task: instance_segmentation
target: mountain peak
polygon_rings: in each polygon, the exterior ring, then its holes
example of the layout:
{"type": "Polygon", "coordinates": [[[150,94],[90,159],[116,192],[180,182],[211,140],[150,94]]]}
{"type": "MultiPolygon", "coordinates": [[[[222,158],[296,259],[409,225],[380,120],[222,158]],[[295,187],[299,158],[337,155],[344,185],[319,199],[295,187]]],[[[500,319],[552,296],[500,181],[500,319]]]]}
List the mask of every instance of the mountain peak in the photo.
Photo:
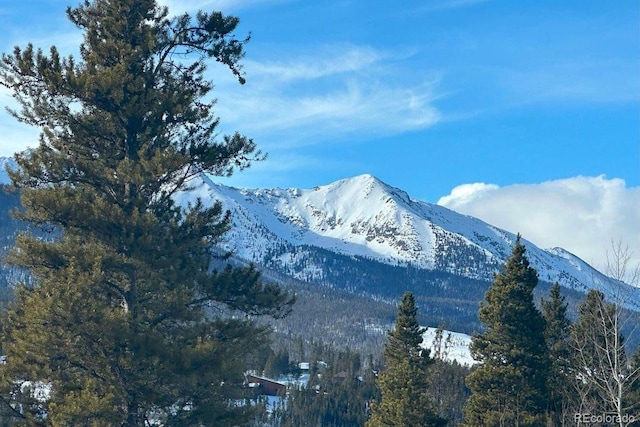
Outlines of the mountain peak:
{"type": "Polygon", "coordinates": [[[363,191],[361,195],[366,197],[375,192],[379,194],[385,201],[389,197],[393,198],[397,202],[407,207],[413,205],[414,201],[405,191],[401,189],[388,184],[376,177],[370,174],[364,174],[343,180],[349,183],[356,188],[362,188],[363,191]]]}
{"type": "Polygon", "coordinates": [[[365,173],[348,178],[342,179],[327,185],[327,187],[331,187],[342,188],[346,187],[353,188],[369,189],[377,186],[388,187],[388,185],[383,182],[379,179],[371,174],[365,173]]]}
{"type": "MultiPolygon", "coordinates": [[[[256,263],[265,263],[269,268],[284,269],[292,268],[297,278],[323,280],[324,266],[312,262],[305,254],[314,247],[344,255],[360,257],[391,265],[409,265],[414,268],[440,271],[473,279],[490,281],[510,254],[514,235],[471,217],[458,214],[443,207],[412,199],[406,192],[383,182],[373,175],[366,173],[310,189],[272,189],[241,190],[212,185],[206,195],[212,200],[220,200],[225,208],[231,210],[234,225],[222,244],[226,250],[232,250],[240,257],[256,263]]],[[[556,282],[581,292],[601,274],[578,258],[561,249],[545,251],[527,242],[529,260],[538,271],[540,279],[550,283],[556,282]]],[[[604,277],[600,289],[607,295],[612,295],[604,277]]],[[[640,291],[633,302],[640,307],[640,291]]]]}
{"type": "Polygon", "coordinates": [[[373,175],[368,173],[364,173],[364,174],[357,175],[350,178],[347,178],[342,181],[347,181],[357,183],[382,183],[384,184],[381,180],[373,175]]]}
{"type": "Polygon", "coordinates": [[[408,194],[402,190],[392,186],[384,182],[375,176],[367,173],[348,178],[346,178],[321,187],[316,187],[316,191],[322,189],[328,194],[340,195],[341,197],[353,200],[365,199],[371,197],[379,197],[386,200],[389,196],[395,198],[399,201],[409,202],[410,198],[408,194]]]}

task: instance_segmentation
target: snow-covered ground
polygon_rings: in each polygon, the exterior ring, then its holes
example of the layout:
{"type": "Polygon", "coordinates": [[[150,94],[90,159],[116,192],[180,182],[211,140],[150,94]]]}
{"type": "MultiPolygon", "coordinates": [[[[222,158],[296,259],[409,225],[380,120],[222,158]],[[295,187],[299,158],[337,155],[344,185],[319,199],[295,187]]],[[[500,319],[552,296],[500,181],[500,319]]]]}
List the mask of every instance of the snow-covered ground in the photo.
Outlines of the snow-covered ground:
{"type": "MultiPolygon", "coordinates": [[[[471,340],[471,336],[461,333],[443,330],[441,351],[445,360],[451,361],[455,360],[462,365],[471,366],[477,362],[471,357],[469,346],[471,340]]],[[[436,337],[436,328],[428,328],[423,336],[424,340],[422,345],[427,348],[431,349],[432,356],[434,355],[435,351],[433,343],[436,337]]]]}

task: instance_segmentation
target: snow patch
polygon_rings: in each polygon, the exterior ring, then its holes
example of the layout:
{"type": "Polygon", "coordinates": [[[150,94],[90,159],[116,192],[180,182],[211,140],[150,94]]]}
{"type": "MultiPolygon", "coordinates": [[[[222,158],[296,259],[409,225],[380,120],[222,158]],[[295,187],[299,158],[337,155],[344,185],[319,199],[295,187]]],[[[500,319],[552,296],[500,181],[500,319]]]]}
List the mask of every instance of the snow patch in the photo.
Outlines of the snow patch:
{"type": "MultiPolygon", "coordinates": [[[[443,329],[441,349],[442,358],[447,361],[451,362],[456,361],[461,365],[470,367],[479,362],[473,359],[469,348],[471,341],[471,336],[462,333],[445,330],[443,329]]],[[[437,328],[429,327],[423,335],[423,340],[422,347],[427,348],[431,350],[431,356],[435,357],[434,341],[435,343],[437,328]]]]}

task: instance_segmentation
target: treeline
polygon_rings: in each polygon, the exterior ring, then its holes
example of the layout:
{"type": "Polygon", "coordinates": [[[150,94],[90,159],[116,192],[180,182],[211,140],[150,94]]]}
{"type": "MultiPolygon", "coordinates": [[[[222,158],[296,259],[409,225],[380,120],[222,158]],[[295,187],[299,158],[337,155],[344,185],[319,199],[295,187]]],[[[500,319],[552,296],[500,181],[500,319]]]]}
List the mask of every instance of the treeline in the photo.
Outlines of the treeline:
{"type": "MultiPolygon", "coordinates": [[[[542,301],[542,312],[537,309],[533,300],[533,291],[538,283],[537,275],[525,255],[525,248],[517,239],[512,254],[488,291],[478,316],[485,327],[483,332],[474,336],[471,345],[472,356],[480,362],[467,378],[472,394],[465,408],[465,426],[515,425],[541,426],[548,425],[585,425],[581,417],[611,415],[616,425],[627,425],[636,418],[640,424],[640,351],[636,348],[633,357],[621,330],[630,319],[620,305],[625,301],[608,303],[601,292],[592,289],[579,307],[577,320],[572,323],[567,316],[567,306],[557,284],[552,287],[548,298],[542,301]]],[[[618,251],[616,259],[619,274],[624,274],[628,259],[623,251],[618,251]]]]}
{"type": "Polygon", "coordinates": [[[388,301],[397,301],[405,289],[413,292],[422,308],[420,315],[427,324],[438,324],[443,319],[447,319],[447,323],[450,328],[458,331],[470,333],[480,327],[477,317],[477,304],[481,299],[488,285],[487,281],[472,279],[442,271],[421,269],[410,265],[391,265],[363,257],[342,255],[319,247],[283,245],[266,254],[262,265],[279,273],[304,281],[371,298],[378,298],[388,301]],[[283,265],[279,257],[284,252],[292,254],[287,264],[283,265]],[[314,266],[314,276],[305,276],[304,273],[310,265],[314,266]]]}
{"type": "MultiPolygon", "coordinates": [[[[272,411],[263,413],[258,419],[258,424],[278,427],[313,426],[333,427],[363,426],[371,416],[371,405],[380,400],[380,390],[376,382],[379,374],[385,369],[385,358],[380,354],[363,356],[362,351],[356,351],[346,348],[339,348],[316,339],[310,342],[297,337],[290,345],[274,349],[273,345],[265,350],[261,359],[256,361],[257,373],[268,378],[285,381],[303,377],[306,381],[303,386],[298,382],[283,395],[272,411]],[[300,370],[300,362],[307,362],[309,369],[300,370]]],[[[434,354],[428,367],[428,384],[425,390],[438,398],[432,403],[438,415],[456,425],[464,419],[462,410],[470,392],[464,381],[470,367],[446,360],[451,344],[447,339],[443,330],[439,327],[439,337],[431,350],[434,354]]],[[[276,345],[286,342],[275,340],[276,345]]]]}
{"type": "MultiPolygon", "coordinates": [[[[478,364],[471,369],[443,360],[448,346],[439,328],[432,351],[423,350],[415,297],[408,291],[399,305],[394,329],[389,332],[381,359],[369,356],[363,365],[361,357],[347,350],[340,352],[316,345],[309,360],[330,359],[333,367],[322,370],[315,363],[307,387],[292,389],[285,403],[272,414],[269,425],[282,426],[298,425],[319,426],[456,426],[521,426],[640,425],[640,348],[629,347],[622,330],[633,318],[618,304],[606,302],[601,292],[592,290],[579,306],[577,320],[571,321],[567,315],[567,304],[558,284],[552,286],[538,308],[534,302],[533,290],[538,284],[537,273],[529,264],[524,247],[518,239],[508,260],[487,292],[479,313],[484,329],[472,337],[471,352],[478,364]]],[[[624,272],[625,252],[617,252],[620,270],[624,272]]],[[[304,344],[299,339],[294,347],[302,349],[304,344]]],[[[307,354],[299,349],[298,357],[307,354]]]]}
{"type": "Polygon", "coordinates": [[[370,401],[376,397],[377,392],[374,373],[377,365],[369,358],[364,365],[360,354],[347,350],[337,351],[315,345],[315,349],[310,355],[309,361],[308,382],[305,387],[297,387],[292,389],[286,399],[273,413],[271,425],[281,427],[312,426],[348,426],[363,425],[368,417],[368,406],[370,401]]]}
{"type": "MultiPolygon", "coordinates": [[[[454,275],[431,276],[407,266],[392,282],[392,267],[356,258],[356,265],[326,251],[324,262],[332,280],[344,275],[349,282],[337,287],[358,294],[375,289],[382,302],[399,297],[398,283],[429,298],[417,299],[410,293],[404,294],[381,359],[353,351],[293,344],[293,351],[270,341],[268,322],[258,323],[257,318],[281,319],[292,311],[294,293],[263,278],[253,266],[217,265],[216,260],[228,261],[213,249],[232,224],[219,203],[207,206],[200,200],[178,200],[203,173],[227,176],[264,158],[252,140],[240,134],[221,135],[205,70],[208,61],[218,63],[241,83],[245,81],[241,63],[248,38],[237,38],[238,18],[213,11],[173,17],[153,0],[88,0],[67,10],[68,19],[84,33],[79,57],[64,56],[53,46],[46,52],[29,45],[1,56],[0,82],[18,102],[15,118],[40,130],[39,145],[15,156],[17,168],[9,174],[21,197],[23,210],[17,217],[31,228],[15,240],[7,262],[30,275],[17,286],[15,297],[0,319],[0,411],[2,426],[233,426],[262,424],[266,413],[247,388],[245,372],[256,367],[275,375],[305,357],[313,365],[308,387],[292,390],[286,405],[275,409],[269,420],[284,425],[440,426],[447,422],[478,426],[532,426],[562,423],[575,411],[606,411],[622,417],[637,412],[639,355],[631,356],[621,332],[627,321],[621,305],[609,305],[598,292],[590,293],[573,326],[566,320],[566,304],[555,294],[543,305],[544,315],[534,306],[532,293],[538,281],[518,241],[509,262],[488,291],[476,321],[476,304],[487,285],[479,281],[461,287],[454,275]],[[471,345],[479,365],[469,373],[458,365],[438,362],[423,349],[417,304],[426,319],[452,318],[450,329],[462,324],[483,326],[471,345]],[[42,239],[37,229],[56,230],[54,238],[42,239]]],[[[352,299],[339,297],[335,306],[354,311],[352,299]]],[[[383,325],[363,323],[361,333],[383,325]]],[[[374,307],[386,319],[384,304],[374,307]]]]}

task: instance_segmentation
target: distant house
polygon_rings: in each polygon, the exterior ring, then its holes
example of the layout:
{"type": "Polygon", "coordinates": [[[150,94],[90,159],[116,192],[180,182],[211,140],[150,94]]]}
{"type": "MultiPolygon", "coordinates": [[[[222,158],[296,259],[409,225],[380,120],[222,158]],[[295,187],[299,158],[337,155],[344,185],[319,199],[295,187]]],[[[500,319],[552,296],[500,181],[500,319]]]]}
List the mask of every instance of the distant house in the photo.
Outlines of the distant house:
{"type": "MultiPolygon", "coordinates": [[[[298,363],[298,369],[301,371],[309,371],[311,367],[311,363],[309,362],[302,362],[298,363]]],[[[326,362],[322,361],[316,361],[316,366],[319,368],[329,369],[329,366],[326,362]]]]}
{"type": "Polygon", "coordinates": [[[302,371],[309,371],[310,367],[310,363],[308,362],[301,362],[298,364],[298,368],[302,371]]]}
{"type": "Polygon", "coordinates": [[[270,379],[251,374],[247,374],[246,378],[250,386],[257,389],[260,394],[268,396],[283,396],[286,391],[286,384],[270,379]]]}

